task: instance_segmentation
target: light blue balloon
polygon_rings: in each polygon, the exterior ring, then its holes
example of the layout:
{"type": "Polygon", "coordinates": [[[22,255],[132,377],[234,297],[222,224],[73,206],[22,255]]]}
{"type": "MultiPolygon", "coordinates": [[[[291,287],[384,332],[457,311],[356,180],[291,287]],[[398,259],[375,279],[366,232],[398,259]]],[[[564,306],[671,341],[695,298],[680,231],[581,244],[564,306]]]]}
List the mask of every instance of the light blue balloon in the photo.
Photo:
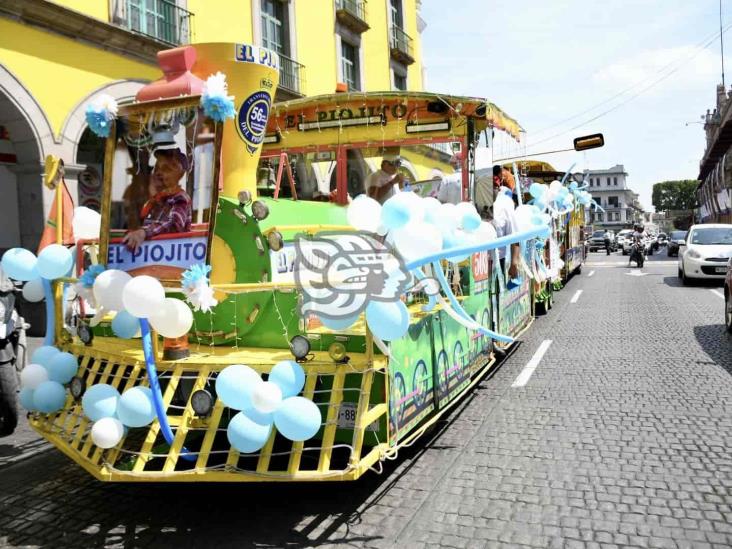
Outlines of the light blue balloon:
{"type": "Polygon", "coordinates": [[[257,383],[261,382],[261,378],[259,374],[249,366],[237,364],[226,367],[217,377],[215,385],[216,391],[218,396],[227,407],[237,410],[245,410],[252,407],[251,397],[251,393],[257,383]]]}
{"type": "Polygon", "coordinates": [[[292,397],[284,400],[280,407],[274,412],[274,420],[277,430],[286,438],[293,441],[303,441],[312,438],[319,430],[321,426],[322,418],[320,411],[317,406],[312,401],[302,397],[292,397]]]}
{"type": "Polygon", "coordinates": [[[79,367],[77,359],[73,354],[66,352],[60,352],[51,359],[49,367],[48,366],[50,380],[63,384],[68,383],[76,374],[79,367]]]}
{"type": "Polygon", "coordinates": [[[51,361],[56,355],[60,354],[60,350],[53,346],[43,346],[36,349],[33,353],[31,357],[30,363],[39,364],[43,366],[48,370],[50,370],[51,361]]]}
{"type": "Polygon", "coordinates": [[[51,280],[65,276],[70,272],[73,264],[73,257],[69,249],[59,244],[51,244],[43,249],[38,256],[37,267],[38,273],[44,278],[51,280]]]}
{"type": "Polygon", "coordinates": [[[6,276],[19,281],[29,281],[39,276],[36,270],[37,260],[35,254],[28,250],[23,248],[13,248],[6,251],[3,255],[0,264],[6,276]]]}
{"type": "Polygon", "coordinates": [[[323,325],[330,329],[335,330],[343,330],[348,328],[354,324],[358,319],[358,315],[350,317],[344,318],[336,318],[336,319],[318,316],[323,325]]]}
{"type": "Polygon", "coordinates": [[[119,311],[113,319],[111,324],[114,334],[123,339],[130,339],[139,335],[140,331],[139,319],[135,317],[126,311],[119,311]]]}
{"type": "Polygon", "coordinates": [[[268,380],[276,384],[282,392],[282,397],[286,398],[294,396],[302,391],[305,381],[305,374],[301,365],[294,361],[290,360],[277,362],[270,372],[268,380]]]}
{"type": "Polygon", "coordinates": [[[399,229],[408,223],[410,216],[409,206],[404,200],[394,199],[397,197],[393,197],[384,203],[381,213],[381,225],[390,230],[399,229]]]}
{"type": "Polygon", "coordinates": [[[118,390],[110,385],[106,384],[96,384],[89,388],[84,394],[82,398],[82,408],[86,416],[93,421],[97,421],[105,417],[114,417],[116,413],[120,394],[118,390]]]}
{"type": "Polygon", "coordinates": [[[227,428],[227,437],[232,447],[242,453],[251,453],[260,450],[266,443],[272,430],[272,423],[262,423],[260,417],[257,422],[248,412],[240,412],[235,415],[230,422],[227,428]]]}
{"type": "Polygon", "coordinates": [[[152,392],[150,388],[139,386],[127,390],[122,394],[117,404],[116,416],[125,426],[132,427],[141,427],[149,425],[156,418],[156,413],[153,402],[152,392]]]}
{"type": "Polygon", "coordinates": [[[391,341],[402,337],[407,331],[409,327],[409,313],[407,307],[402,301],[388,302],[383,302],[373,301],[366,307],[366,321],[373,334],[385,341],[391,341]]]}
{"type": "Polygon", "coordinates": [[[546,186],[538,183],[532,183],[529,188],[529,192],[532,197],[537,198],[541,197],[546,191],[546,186]]]}
{"type": "Polygon", "coordinates": [[[35,405],[33,400],[34,394],[34,390],[26,387],[20,390],[19,397],[20,402],[24,409],[31,411],[35,411],[35,405]]]}
{"type": "Polygon", "coordinates": [[[33,405],[38,411],[49,414],[54,413],[62,409],[66,401],[66,391],[63,385],[55,381],[47,381],[40,384],[33,392],[33,405]]]}
{"type": "Polygon", "coordinates": [[[481,224],[482,220],[480,216],[475,212],[468,212],[463,216],[462,221],[462,226],[464,230],[469,231],[473,231],[479,228],[481,224]]]}

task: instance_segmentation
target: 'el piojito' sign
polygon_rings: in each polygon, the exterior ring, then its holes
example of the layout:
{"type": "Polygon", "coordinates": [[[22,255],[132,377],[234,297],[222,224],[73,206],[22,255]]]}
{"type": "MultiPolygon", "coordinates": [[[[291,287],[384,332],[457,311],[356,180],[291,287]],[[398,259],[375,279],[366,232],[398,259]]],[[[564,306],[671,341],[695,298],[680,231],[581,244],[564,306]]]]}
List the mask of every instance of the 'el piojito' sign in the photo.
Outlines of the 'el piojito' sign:
{"type": "Polygon", "coordinates": [[[167,279],[180,277],[180,273],[195,264],[205,262],[207,253],[207,239],[206,235],[144,241],[136,251],[130,251],[121,241],[110,242],[107,260],[107,268],[126,271],[133,275],[145,274],[167,279]]]}

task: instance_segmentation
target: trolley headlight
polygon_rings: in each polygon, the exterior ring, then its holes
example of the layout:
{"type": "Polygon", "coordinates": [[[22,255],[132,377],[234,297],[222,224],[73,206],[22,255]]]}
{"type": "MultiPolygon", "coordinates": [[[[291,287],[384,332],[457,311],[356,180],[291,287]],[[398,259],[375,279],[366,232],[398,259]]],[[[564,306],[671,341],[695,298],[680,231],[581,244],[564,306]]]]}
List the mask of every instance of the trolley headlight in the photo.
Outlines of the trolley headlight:
{"type": "Polygon", "coordinates": [[[85,391],[85,384],[83,379],[75,375],[69,382],[69,386],[70,392],[73,398],[77,401],[79,401],[83,395],[85,391]]]}
{"type": "Polygon", "coordinates": [[[336,341],[331,344],[328,349],[328,353],[332,360],[336,362],[345,362],[348,358],[346,354],[346,349],[344,344],[340,342],[336,341]]]}
{"type": "Polygon", "coordinates": [[[259,221],[261,221],[267,218],[269,214],[269,210],[266,204],[258,200],[253,202],[251,207],[253,216],[259,221]]]}
{"type": "Polygon", "coordinates": [[[290,349],[296,360],[301,361],[305,359],[310,352],[310,344],[309,340],[305,337],[301,335],[296,335],[291,339],[290,344],[290,349]]]}
{"type": "Polygon", "coordinates": [[[267,239],[269,246],[272,251],[278,251],[282,249],[284,245],[283,237],[281,233],[275,230],[271,232],[267,235],[267,239]]]}
{"type": "Polygon", "coordinates": [[[93,333],[91,329],[88,325],[84,323],[80,323],[77,329],[77,334],[80,340],[87,346],[92,344],[93,338],[93,333]]]}
{"type": "Polygon", "coordinates": [[[238,193],[238,199],[239,203],[243,206],[248,204],[251,202],[252,198],[251,192],[246,190],[243,190],[238,193]]]}
{"type": "Polygon", "coordinates": [[[214,402],[212,395],[207,390],[196,390],[191,396],[191,405],[196,415],[200,417],[208,417],[212,410],[214,402]]]}

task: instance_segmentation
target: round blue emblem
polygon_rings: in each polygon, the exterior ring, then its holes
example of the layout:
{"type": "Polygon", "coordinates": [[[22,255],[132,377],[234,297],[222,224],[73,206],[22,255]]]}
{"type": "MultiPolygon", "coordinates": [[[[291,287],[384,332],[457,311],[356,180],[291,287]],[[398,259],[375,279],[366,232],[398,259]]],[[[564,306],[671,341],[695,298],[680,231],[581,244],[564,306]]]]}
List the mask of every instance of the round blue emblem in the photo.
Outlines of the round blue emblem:
{"type": "Polygon", "coordinates": [[[260,91],[254,93],[244,100],[239,109],[237,120],[237,127],[240,135],[247,144],[250,151],[252,151],[261,144],[264,138],[271,102],[271,96],[266,92],[260,91]]]}

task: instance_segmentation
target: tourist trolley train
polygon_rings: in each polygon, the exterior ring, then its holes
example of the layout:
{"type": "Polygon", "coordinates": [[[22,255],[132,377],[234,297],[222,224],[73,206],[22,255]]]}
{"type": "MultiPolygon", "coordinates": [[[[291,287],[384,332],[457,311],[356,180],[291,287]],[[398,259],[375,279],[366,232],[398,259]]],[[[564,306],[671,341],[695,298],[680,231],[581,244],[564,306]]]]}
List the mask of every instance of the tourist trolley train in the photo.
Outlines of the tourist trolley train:
{"type": "MultiPolygon", "coordinates": [[[[482,378],[495,364],[496,342],[483,331],[467,329],[444,302],[426,308],[432,298],[417,287],[403,297],[411,319],[406,333],[386,346],[374,337],[362,316],[348,328],[329,327],[315,315],[299,314],[303,296],[297,284],[296,237],[315,240],[323,233],[354,231],[347,218],[347,205],[364,192],[363,182],[387,154],[397,154],[404,160],[400,169],[413,188],[428,195],[439,180],[459,177],[464,201],[472,199],[475,187],[474,158],[482,131],[501,130],[518,139],[520,126],[486,99],[406,92],[336,94],[271,104],[278,78],[278,56],[257,47],[228,44],[199,44],[159,53],[164,78],[141,89],[134,103],[120,106],[106,141],[100,237],[78,241],[75,277],[56,279],[54,299],[50,301],[56,346],[79,359],[61,411],[29,413],[30,423],[38,433],[97,478],[106,481],[303,481],[356,479],[415,440],[482,378]],[[113,318],[81,293],[75,298],[63,297],[62,287],[80,283],[97,263],[135,275],[153,276],[164,284],[168,296],[182,296],[181,275],[202,264],[212,266],[210,287],[218,303],[209,310],[195,310],[190,331],[178,339],[142,332],[143,340],[116,337],[113,318]],[[306,374],[300,396],[316,404],[321,420],[317,433],[306,440],[292,440],[273,427],[261,449],[240,453],[227,438],[227,428],[237,415],[217,392],[217,376],[232,364],[245,364],[267,380],[275,364],[295,360],[306,374]],[[143,175],[153,146],[172,143],[190,159],[183,185],[192,199],[193,223],[189,232],[154,236],[132,254],[120,240],[128,226],[118,201],[122,190],[148,184],[143,175]],[[99,447],[92,436],[92,419],[85,414],[84,395],[98,384],[109,384],[123,394],[134,387],[149,387],[161,395],[157,418],[148,425],[126,428],[112,448],[99,447]],[[219,71],[225,73],[236,106],[235,119],[219,123],[200,106],[204,80],[219,71]]],[[[447,283],[471,321],[515,338],[531,325],[533,308],[530,273],[538,267],[534,238],[525,241],[523,252],[529,270],[511,289],[492,250],[482,250],[448,266],[447,283]]],[[[583,222],[583,206],[568,215],[566,249],[575,250],[573,235],[583,222]]],[[[580,269],[582,256],[564,256],[567,271],[580,269]]]]}

